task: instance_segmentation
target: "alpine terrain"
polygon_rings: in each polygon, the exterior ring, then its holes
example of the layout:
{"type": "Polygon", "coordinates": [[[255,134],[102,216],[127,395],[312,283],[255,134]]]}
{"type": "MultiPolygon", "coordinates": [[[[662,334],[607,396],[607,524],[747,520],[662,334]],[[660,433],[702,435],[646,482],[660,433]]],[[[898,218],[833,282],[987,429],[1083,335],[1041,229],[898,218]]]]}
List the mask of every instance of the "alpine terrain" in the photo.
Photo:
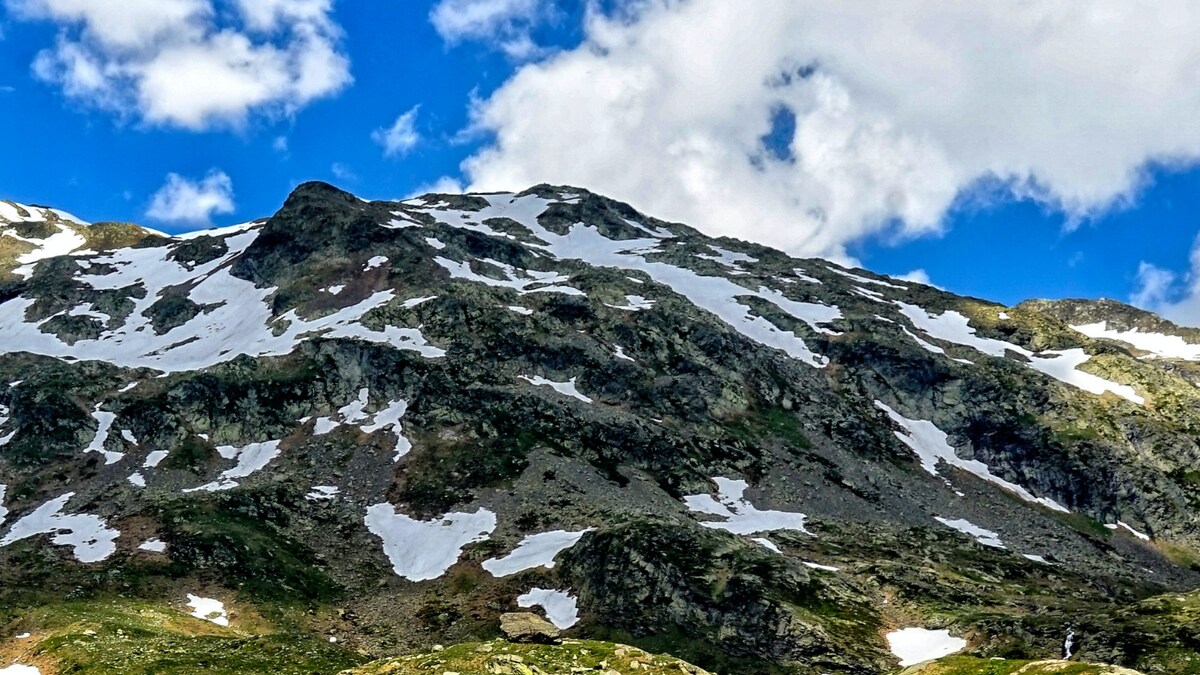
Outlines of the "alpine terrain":
{"type": "Polygon", "coordinates": [[[1010,307],[734,240],[711,238],[582,189],[541,185],[518,194],[431,195],[400,202],[366,202],[324,183],[301,185],[272,218],[174,237],[125,223],[86,224],[64,212],[0,201],[0,674],[119,673],[924,673],[1200,673],[1200,332],[1111,301],[1032,301],[1010,307]],[[531,644],[500,628],[520,612],[550,621],[531,644]]]}

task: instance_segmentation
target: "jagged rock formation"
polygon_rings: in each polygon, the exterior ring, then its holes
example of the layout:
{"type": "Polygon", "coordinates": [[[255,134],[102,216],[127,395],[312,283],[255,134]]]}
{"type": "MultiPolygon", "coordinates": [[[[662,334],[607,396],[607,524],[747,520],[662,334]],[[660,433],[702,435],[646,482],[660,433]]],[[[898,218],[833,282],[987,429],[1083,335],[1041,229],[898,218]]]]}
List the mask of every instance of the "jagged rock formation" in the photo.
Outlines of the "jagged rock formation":
{"type": "MultiPolygon", "coordinates": [[[[520,194],[431,195],[402,202],[370,202],[315,182],[298,188],[273,218],[174,238],[128,226],[87,226],[57,212],[7,205],[22,218],[0,237],[17,251],[0,268],[0,631],[50,635],[65,629],[68,603],[130,599],[229,624],[224,630],[325,639],[349,663],[493,637],[504,612],[536,610],[569,635],[632,643],[719,672],[883,672],[898,667],[887,637],[904,628],[950,633],[979,658],[1057,659],[1069,634],[1072,657],[1162,672],[1185,672],[1196,655],[1200,499],[1200,336],[1112,302],[1028,302],[1013,308],[698,232],[577,188],[539,186],[520,194]],[[89,242],[38,260],[20,258],[67,231],[89,242]]],[[[34,655],[45,669],[87,660],[40,641],[34,655]]]]}

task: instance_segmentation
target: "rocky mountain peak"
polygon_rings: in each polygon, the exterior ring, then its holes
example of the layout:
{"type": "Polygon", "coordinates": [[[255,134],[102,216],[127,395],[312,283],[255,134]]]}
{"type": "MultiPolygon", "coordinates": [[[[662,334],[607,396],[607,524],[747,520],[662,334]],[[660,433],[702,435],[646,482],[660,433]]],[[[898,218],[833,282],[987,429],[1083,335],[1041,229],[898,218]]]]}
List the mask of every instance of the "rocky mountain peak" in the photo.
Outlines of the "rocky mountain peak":
{"type": "MultiPolygon", "coordinates": [[[[439,195],[370,203],[326,184],[306,183],[269,219],[173,237],[126,229],[127,237],[15,264],[0,290],[0,626],[15,635],[30,632],[65,671],[83,659],[137,659],[116,635],[79,638],[80,626],[128,625],[163,645],[176,644],[178,625],[196,631],[188,645],[217,644],[267,624],[288,639],[253,643],[305,672],[334,673],[378,656],[388,668],[437,661],[432,643],[472,643],[453,654],[457,664],[493,640],[503,614],[534,610],[567,636],[628,642],[720,673],[884,672],[913,657],[1058,659],[1068,633],[1079,657],[1160,671],[1178,653],[1173,631],[1156,627],[1198,606],[1196,465],[1200,460],[1200,359],[1180,330],[1161,333],[1180,342],[1145,350],[1151,318],[1110,303],[1030,302],[1012,308],[733,239],[716,239],[580,188],[541,185],[519,193],[439,195]],[[90,624],[67,609],[81,596],[99,601],[90,624]],[[1096,331],[1077,321],[1115,321],[1096,331]]],[[[82,238],[95,229],[63,225],[82,238]]],[[[576,658],[573,647],[545,656],[576,658]]]]}

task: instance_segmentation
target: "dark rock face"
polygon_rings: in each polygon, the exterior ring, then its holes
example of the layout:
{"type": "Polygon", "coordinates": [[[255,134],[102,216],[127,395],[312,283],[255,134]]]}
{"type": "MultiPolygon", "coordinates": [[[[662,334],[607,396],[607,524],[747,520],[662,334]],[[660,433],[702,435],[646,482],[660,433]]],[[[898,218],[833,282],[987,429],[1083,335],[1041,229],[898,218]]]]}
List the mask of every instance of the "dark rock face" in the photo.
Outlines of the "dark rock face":
{"type": "Polygon", "coordinates": [[[949,628],[981,656],[1057,657],[1067,628],[1075,627],[1082,654],[1159,672],[1181,672],[1179,650],[1196,651],[1174,628],[1156,629],[1135,610],[1195,625],[1164,598],[1187,597],[1200,583],[1200,363],[1152,355],[1071,329],[1088,322],[1200,340],[1141,311],[1108,302],[1030,302],[1011,308],[700,233],[577,188],[538,186],[518,195],[432,195],[403,202],[365,202],[330,185],[302,185],[270,219],[182,239],[108,228],[102,253],[47,259],[17,281],[0,281],[0,623],[76,598],[129,597],[170,606],[202,588],[276,621],[353,636],[354,648],[381,657],[445,642],[492,639],[499,621],[535,588],[563,616],[578,616],[572,632],[669,652],[717,672],[883,672],[894,664],[883,636],[899,627],[949,628]],[[1106,620],[1136,627],[1153,647],[1137,651],[1106,620]],[[55,521],[36,528],[31,517],[66,496],[55,521]]]}

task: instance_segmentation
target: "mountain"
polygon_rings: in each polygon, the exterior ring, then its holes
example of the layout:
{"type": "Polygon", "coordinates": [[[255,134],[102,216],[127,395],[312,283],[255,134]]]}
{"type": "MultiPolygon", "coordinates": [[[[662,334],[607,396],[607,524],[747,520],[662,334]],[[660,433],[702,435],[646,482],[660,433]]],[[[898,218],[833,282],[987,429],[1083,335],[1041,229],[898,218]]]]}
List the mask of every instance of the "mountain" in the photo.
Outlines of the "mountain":
{"type": "Polygon", "coordinates": [[[730,239],[715,239],[579,188],[540,185],[519,194],[429,195],[400,202],[367,202],[326,184],[299,186],[274,217],[174,238],[129,224],[86,224],[58,211],[0,203],[0,506],[0,661],[57,673],[291,673],[384,672],[439,645],[492,644],[503,613],[532,607],[577,639],[629,644],[719,673],[880,673],[955,653],[938,672],[1005,672],[1059,657],[1163,673],[1200,673],[1200,333],[1110,301],[1033,301],[1010,307],[730,239]]]}

